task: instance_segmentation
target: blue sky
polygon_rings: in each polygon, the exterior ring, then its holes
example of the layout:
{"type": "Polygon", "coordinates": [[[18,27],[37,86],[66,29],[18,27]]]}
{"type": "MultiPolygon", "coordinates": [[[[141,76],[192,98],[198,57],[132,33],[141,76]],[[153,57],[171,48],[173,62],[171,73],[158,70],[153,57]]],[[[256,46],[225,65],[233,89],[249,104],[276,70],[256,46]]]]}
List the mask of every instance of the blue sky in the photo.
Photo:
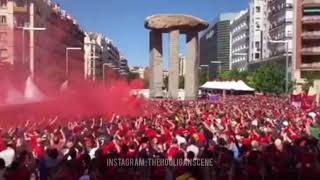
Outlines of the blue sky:
{"type": "MultiPolygon", "coordinates": [[[[147,66],[149,62],[149,55],[148,51],[149,47],[149,42],[148,31],[144,27],[144,19],[148,16],[160,13],[169,13],[188,14],[196,16],[208,21],[212,21],[219,13],[226,12],[235,12],[247,8],[249,0],[56,0],[61,6],[65,10],[70,14],[77,19],[78,23],[88,32],[99,32],[103,33],[108,37],[112,39],[115,44],[127,58],[130,66],[136,65],[147,66]]],[[[167,50],[168,40],[167,36],[164,36],[164,60],[167,64],[168,54],[167,50]]],[[[181,53],[184,53],[185,37],[181,37],[181,43],[180,45],[181,53]]]]}

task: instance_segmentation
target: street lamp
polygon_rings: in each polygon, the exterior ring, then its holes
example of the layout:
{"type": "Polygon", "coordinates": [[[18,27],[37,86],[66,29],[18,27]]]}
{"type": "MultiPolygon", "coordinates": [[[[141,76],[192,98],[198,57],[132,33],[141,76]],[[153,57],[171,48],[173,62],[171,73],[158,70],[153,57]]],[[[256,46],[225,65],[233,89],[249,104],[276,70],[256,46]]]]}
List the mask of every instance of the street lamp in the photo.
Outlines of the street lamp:
{"type": "Polygon", "coordinates": [[[70,49],[71,50],[82,50],[82,48],[80,47],[66,47],[66,75],[68,75],[68,73],[69,69],[68,71],[69,65],[69,57],[68,57],[70,49]]]}
{"type": "MultiPolygon", "coordinates": [[[[44,27],[18,27],[18,29],[22,29],[22,62],[24,63],[26,62],[25,55],[25,31],[44,31],[47,29],[44,27]]],[[[33,43],[33,40],[31,41],[30,39],[30,65],[29,63],[31,75],[33,78],[34,70],[34,56],[32,55],[31,54],[33,50],[33,44],[31,46],[31,43],[33,43]]],[[[33,37],[34,39],[34,36],[33,37]]]]}
{"type": "Polygon", "coordinates": [[[274,40],[269,40],[269,43],[280,44],[285,44],[286,48],[286,58],[285,73],[285,92],[287,95],[288,91],[288,87],[289,85],[288,86],[289,81],[288,76],[288,72],[289,56],[289,41],[285,40],[282,41],[278,40],[280,41],[276,40],[278,41],[274,40]]]}

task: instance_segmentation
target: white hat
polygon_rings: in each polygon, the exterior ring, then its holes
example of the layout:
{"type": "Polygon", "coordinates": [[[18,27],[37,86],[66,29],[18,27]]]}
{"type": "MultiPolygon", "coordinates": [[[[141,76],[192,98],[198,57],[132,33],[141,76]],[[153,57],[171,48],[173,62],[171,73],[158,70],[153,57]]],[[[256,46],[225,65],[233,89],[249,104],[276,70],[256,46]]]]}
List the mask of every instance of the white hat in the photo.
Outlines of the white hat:
{"type": "Polygon", "coordinates": [[[254,126],[258,126],[258,121],[257,120],[253,120],[251,124],[254,126]]]}
{"type": "Polygon", "coordinates": [[[316,113],[312,112],[311,111],[308,115],[313,119],[315,119],[316,115],[316,113]]]}

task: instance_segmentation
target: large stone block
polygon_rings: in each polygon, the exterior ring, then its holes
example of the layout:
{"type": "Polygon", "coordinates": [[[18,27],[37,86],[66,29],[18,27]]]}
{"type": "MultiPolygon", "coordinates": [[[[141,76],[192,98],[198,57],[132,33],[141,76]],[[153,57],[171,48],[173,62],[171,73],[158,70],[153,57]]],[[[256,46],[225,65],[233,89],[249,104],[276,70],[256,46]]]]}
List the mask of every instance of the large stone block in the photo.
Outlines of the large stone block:
{"type": "Polygon", "coordinates": [[[163,83],[162,58],[162,33],[158,31],[150,31],[150,77],[149,81],[150,91],[150,97],[152,98],[156,98],[163,97],[163,90],[162,92],[163,83]]]}
{"type": "Polygon", "coordinates": [[[199,58],[198,55],[198,33],[194,33],[192,34],[187,34],[187,47],[186,62],[186,66],[185,85],[185,99],[188,100],[192,100],[197,99],[198,95],[198,89],[199,85],[198,78],[199,58]]]}
{"type": "Polygon", "coordinates": [[[168,94],[169,98],[178,99],[179,81],[179,39],[180,41],[179,34],[180,36],[179,30],[173,30],[175,31],[171,31],[169,35],[170,46],[169,53],[170,58],[169,61],[169,85],[168,94]]]}
{"type": "Polygon", "coordinates": [[[145,27],[148,29],[154,30],[158,30],[164,32],[169,32],[169,33],[174,30],[179,29],[181,33],[198,32],[203,30],[207,28],[209,24],[205,21],[199,18],[193,16],[187,15],[183,15],[167,14],[169,15],[163,14],[159,14],[161,15],[155,15],[147,17],[145,21],[145,27]]]}

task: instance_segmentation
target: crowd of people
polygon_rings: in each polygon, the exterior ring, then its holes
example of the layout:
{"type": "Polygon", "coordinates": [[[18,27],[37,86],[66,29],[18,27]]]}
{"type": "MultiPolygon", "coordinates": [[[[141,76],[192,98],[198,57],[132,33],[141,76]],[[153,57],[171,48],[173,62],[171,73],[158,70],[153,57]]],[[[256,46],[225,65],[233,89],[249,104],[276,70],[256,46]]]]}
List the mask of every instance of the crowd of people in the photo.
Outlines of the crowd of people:
{"type": "Polygon", "coordinates": [[[147,102],[148,112],[138,117],[125,117],[114,114],[111,118],[101,117],[93,117],[74,120],[62,119],[62,117],[57,117],[47,120],[46,126],[33,126],[31,121],[26,121],[24,126],[1,131],[0,148],[0,179],[25,180],[32,179],[49,180],[53,179],[66,180],[88,179],[93,180],[116,179],[142,179],[191,180],[195,179],[202,180],[239,180],[246,179],[250,180],[281,179],[320,179],[320,110],[312,107],[307,110],[292,106],[289,99],[278,97],[245,95],[239,96],[230,95],[222,99],[218,98],[215,102],[208,100],[186,101],[160,100],[147,102]],[[179,159],[191,162],[201,159],[212,160],[213,166],[191,166],[181,165],[159,166],[110,166],[107,161],[116,158],[128,159],[141,158],[163,159],[171,161],[179,159]],[[61,120],[67,122],[65,126],[60,126],[61,120]]]}

